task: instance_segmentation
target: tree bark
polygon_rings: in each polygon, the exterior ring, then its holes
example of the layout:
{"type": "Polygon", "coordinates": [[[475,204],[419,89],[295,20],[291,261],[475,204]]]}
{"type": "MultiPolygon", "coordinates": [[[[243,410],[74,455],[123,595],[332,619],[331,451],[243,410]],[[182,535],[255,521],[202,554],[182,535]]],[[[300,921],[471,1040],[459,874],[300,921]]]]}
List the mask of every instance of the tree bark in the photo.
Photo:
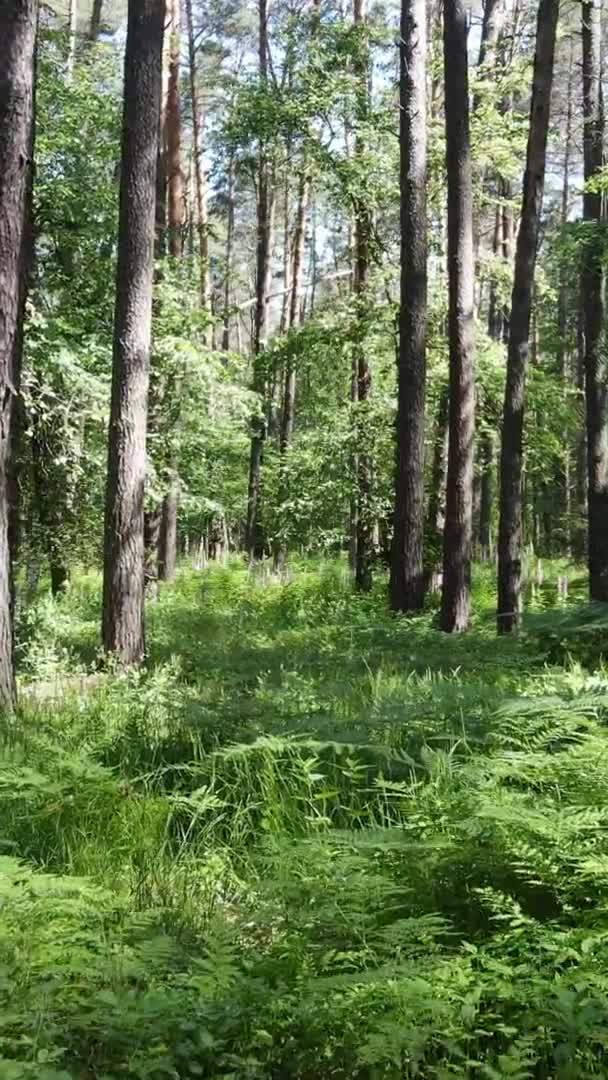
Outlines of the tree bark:
{"type": "Polygon", "coordinates": [[[158,562],[160,531],[162,512],[162,504],[157,504],[144,512],[144,583],[146,596],[156,596],[159,570],[158,562]]]}
{"type": "Polygon", "coordinates": [[[76,53],[78,11],[77,0],[69,0],[69,15],[68,38],[68,49],[66,67],[66,83],[72,82],[74,64],[76,53]]]}
{"type": "MultiPolygon", "coordinates": [[[[261,143],[259,161],[257,219],[256,282],[256,299],[253,334],[253,389],[260,397],[260,410],[252,419],[252,433],[250,455],[246,533],[246,546],[250,559],[261,556],[263,546],[259,525],[259,511],[264,443],[266,436],[266,417],[265,412],[266,378],[262,358],[267,346],[268,324],[268,300],[271,288],[273,223],[274,209],[271,169],[267,144],[261,143]]],[[[259,0],[259,75],[263,88],[268,85],[268,57],[267,0],[259,0]]]]}
{"type": "Polygon", "coordinates": [[[482,26],[478,59],[478,66],[481,67],[485,64],[490,65],[493,61],[498,41],[503,29],[506,13],[504,0],[484,0],[482,26]]]}
{"type": "MultiPolygon", "coordinates": [[[[583,423],[579,431],[576,446],[576,465],[575,488],[576,510],[577,519],[572,542],[574,556],[580,560],[586,557],[588,533],[587,524],[588,515],[587,502],[588,474],[587,441],[586,423],[583,423]]],[[[576,382],[579,402],[584,408],[586,399],[585,388],[585,341],[583,308],[584,304],[582,285],[581,281],[579,291],[579,298],[577,316],[577,339],[576,382]]]]}
{"type": "MultiPolygon", "coordinates": [[[[168,67],[167,99],[165,123],[166,135],[166,168],[169,254],[176,260],[183,256],[185,208],[181,146],[180,59],[180,0],[169,0],[171,10],[168,67]]],[[[175,453],[169,465],[169,486],[163,501],[158,545],[158,579],[165,581],[171,580],[174,575],[177,558],[177,512],[179,488],[177,457],[175,453]]],[[[179,400],[183,391],[180,379],[172,377],[167,388],[166,398],[170,401],[172,394],[179,400]]]]}
{"type": "Polygon", "coordinates": [[[395,611],[417,611],[423,607],[425,591],[424,558],[424,469],[427,287],[426,148],[426,21],[425,0],[403,0],[401,14],[400,71],[400,197],[401,237],[401,291],[398,352],[394,526],[389,588],[390,606],[395,611]]]}
{"type": "Polygon", "coordinates": [[[53,431],[54,425],[44,425],[34,411],[30,421],[32,431],[31,444],[33,484],[37,514],[41,529],[41,537],[48,561],[53,597],[66,591],[69,585],[70,574],[68,558],[68,533],[71,515],[69,494],[72,478],[70,474],[71,469],[56,465],[57,460],[65,449],[66,431],[53,431]]]}
{"type": "Polygon", "coordinates": [[[290,239],[290,193],[290,181],[286,178],[284,194],[284,224],[283,247],[283,295],[280,321],[279,326],[279,334],[284,336],[289,326],[289,312],[291,291],[292,253],[290,239]]]}
{"type": "MultiPolygon", "coordinates": [[[[482,99],[480,91],[482,84],[492,77],[495,68],[497,47],[503,28],[506,13],[504,0],[485,0],[484,5],[477,68],[477,88],[474,94],[472,108],[474,114],[478,112],[482,99]]],[[[479,257],[481,238],[480,218],[482,211],[481,206],[474,206],[473,235],[474,251],[475,283],[479,282],[477,301],[477,308],[481,303],[481,282],[479,257]]],[[[485,168],[479,174],[479,184],[482,194],[486,184],[485,168]]]]}
{"type": "MultiPolygon", "coordinates": [[[[567,105],[562,182],[561,225],[564,231],[567,225],[570,199],[570,178],[572,145],[574,46],[571,37],[567,85],[567,105]]],[[[568,302],[568,284],[566,267],[562,261],[559,273],[558,306],[557,326],[558,332],[558,373],[566,391],[571,378],[569,367],[568,302]]],[[[563,531],[564,547],[567,555],[572,554],[571,518],[571,445],[566,442],[562,461],[557,463],[555,482],[557,494],[557,512],[565,523],[563,531]]]]}
{"type": "Polygon", "coordinates": [[[89,27],[88,36],[89,41],[94,42],[98,39],[101,27],[101,21],[103,6],[103,0],[94,0],[89,27]]]}
{"type": "MultiPolygon", "coordinates": [[[[357,561],[359,500],[356,487],[358,480],[358,453],[355,447],[351,461],[353,484],[349,505],[349,546],[348,550],[349,566],[354,575],[356,571],[357,561]]],[[[351,363],[350,383],[351,421],[355,419],[358,400],[358,369],[356,356],[353,355],[351,363]]],[[[354,274],[351,279],[354,285],[354,274]]]]}
{"type": "MultiPolygon", "coordinates": [[[[478,537],[479,554],[482,561],[487,561],[491,558],[492,550],[491,524],[494,495],[494,439],[489,427],[490,417],[484,416],[486,426],[479,440],[479,504],[478,537]]],[[[503,342],[503,311],[498,302],[494,276],[490,282],[490,291],[488,309],[488,336],[498,343],[503,342]]],[[[495,210],[495,222],[492,249],[494,256],[498,256],[502,248],[502,235],[503,215],[500,207],[497,203],[495,210]]],[[[483,412],[484,404],[482,398],[481,408],[483,412]]]]}
{"type": "MultiPolygon", "coordinates": [[[[289,330],[297,325],[300,320],[301,312],[300,308],[303,268],[303,261],[306,230],[306,221],[310,197],[310,179],[308,175],[303,175],[300,180],[295,228],[293,242],[293,258],[290,276],[290,286],[288,324],[289,330]]],[[[286,364],[280,443],[281,452],[285,454],[292,441],[295,417],[296,372],[293,360],[290,356],[286,364]]]]}
{"type": "Polygon", "coordinates": [[[428,579],[428,571],[433,569],[441,550],[443,533],[445,522],[445,501],[447,477],[449,406],[449,386],[447,382],[440,392],[435,426],[433,459],[431,469],[431,479],[430,494],[427,511],[425,534],[427,551],[431,556],[425,575],[428,579]]]}
{"type": "MultiPolygon", "coordinates": [[[[567,87],[567,107],[562,180],[561,219],[562,230],[567,226],[570,196],[570,171],[572,146],[573,80],[573,46],[571,40],[567,87]]],[[[558,310],[558,362],[560,375],[565,381],[567,364],[567,325],[568,303],[568,285],[566,268],[562,265],[559,275],[558,310]]]]}
{"type": "Polygon", "coordinates": [[[177,529],[179,494],[179,482],[177,470],[174,466],[171,472],[169,489],[163,500],[158,547],[158,578],[163,581],[169,581],[174,578],[177,559],[177,529]]]}
{"type": "Polygon", "coordinates": [[[144,574],[143,511],[146,464],[146,429],[149,380],[154,251],[156,171],[161,100],[161,59],[163,38],[164,0],[130,0],[126,46],[116,291],[111,408],[108,447],[108,473],[106,495],[103,614],[103,646],[123,665],[139,664],[144,654],[144,574]]]}
{"type": "MultiPolygon", "coordinates": [[[[165,26],[161,59],[161,94],[158,148],[157,153],[155,205],[154,269],[153,318],[161,315],[161,293],[157,287],[164,279],[163,263],[167,253],[168,228],[167,201],[167,106],[169,77],[171,12],[167,10],[167,0],[163,0],[165,26]]],[[[144,510],[144,576],[146,597],[156,595],[158,581],[158,552],[162,512],[162,499],[154,495],[144,510]]],[[[154,360],[154,353],[152,349],[148,399],[147,422],[147,439],[161,431],[165,389],[165,381],[154,360]]]]}
{"type": "Polygon", "coordinates": [[[500,477],[499,551],[497,628],[500,634],[512,632],[519,625],[522,569],[522,448],[526,373],[529,351],[530,326],[537,245],[544,184],[547,140],[559,0],[540,0],[538,15],[526,164],[520,225],[517,240],[511,308],[503,420],[500,477]]]}
{"type": "MultiPolygon", "coordinates": [[[[224,287],[224,306],[223,321],[222,350],[228,352],[230,348],[230,308],[234,234],[235,214],[236,167],[234,155],[230,155],[228,170],[228,197],[226,243],[225,254],[224,287]]],[[[239,317],[237,314],[237,325],[239,317]]]]}
{"type": "Polygon", "coordinates": [[[479,540],[480,556],[483,561],[489,561],[492,556],[492,532],[491,527],[494,490],[494,440],[490,431],[485,431],[482,436],[480,442],[480,466],[481,472],[480,495],[479,530],[479,540]]]}
{"type": "Polygon", "coordinates": [[[166,158],[168,205],[168,240],[169,252],[172,257],[180,258],[183,253],[185,213],[184,184],[181,155],[181,112],[180,89],[180,0],[167,0],[167,7],[170,12],[169,35],[169,60],[166,117],[166,158]]]}
{"type": "Polygon", "coordinates": [[[311,177],[306,170],[299,180],[298,199],[293,244],[293,262],[291,278],[291,289],[289,315],[289,324],[290,328],[296,325],[300,320],[302,283],[304,263],[304,253],[306,237],[306,222],[310,207],[311,189],[311,177]]]}
{"type": "Polygon", "coordinates": [[[591,600],[608,602],[608,366],[602,339],[604,318],[602,244],[599,232],[601,216],[601,192],[588,190],[588,184],[602,171],[604,126],[601,79],[601,0],[585,0],[582,6],[584,155],[584,176],[586,185],[583,197],[583,219],[588,233],[582,259],[582,279],[585,357],[586,415],[588,470],[588,547],[589,593],[591,600]]]}
{"type": "Polygon", "coordinates": [[[35,52],[38,11],[38,0],[5,0],[0,10],[0,709],[11,709],[15,701],[15,686],[13,666],[12,589],[12,566],[10,542],[15,486],[14,462],[16,457],[15,432],[22,357],[23,326],[31,237],[31,206],[33,155],[35,52]]]}
{"type": "Polygon", "coordinates": [[[446,0],[444,7],[444,54],[445,76],[446,154],[448,186],[448,248],[450,391],[448,466],[443,556],[443,581],[440,626],[448,632],[465,630],[469,621],[473,495],[475,400],[474,375],[474,271],[467,45],[467,18],[464,0],[446,0]]]}
{"type": "MultiPolygon", "coordinates": [[[[288,329],[294,327],[300,320],[301,310],[300,305],[306,232],[306,221],[310,199],[311,179],[306,171],[300,178],[298,194],[298,200],[292,250],[293,259],[290,271],[288,317],[288,329]]],[[[283,403],[279,446],[281,458],[281,477],[279,500],[281,504],[288,495],[285,457],[292,443],[295,421],[296,380],[297,374],[293,356],[288,353],[284,372],[283,403]]],[[[287,552],[285,543],[281,542],[277,547],[275,553],[275,567],[280,570],[284,564],[287,552]]]]}
{"type": "MultiPolygon", "coordinates": [[[[366,406],[371,390],[371,375],[365,339],[366,333],[365,309],[369,284],[371,224],[370,210],[363,199],[355,199],[355,259],[354,290],[357,310],[354,349],[357,371],[357,422],[359,450],[357,457],[357,534],[355,580],[357,590],[368,593],[372,586],[373,524],[371,506],[371,463],[365,445],[363,427],[367,421],[366,406]]],[[[363,163],[366,153],[365,125],[369,114],[369,48],[364,36],[366,32],[366,0],[353,0],[354,25],[361,33],[354,66],[357,83],[356,96],[356,109],[355,158],[363,163]]]]}
{"type": "Polygon", "coordinates": [[[207,187],[203,156],[204,132],[204,114],[199,98],[196,77],[196,57],[192,9],[192,0],[186,0],[189,58],[189,73],[193,128],[194,164],[200,267],[200,300],[202,310],[211,315],[209,269],[208,214],[207,207],[207,187]]]}

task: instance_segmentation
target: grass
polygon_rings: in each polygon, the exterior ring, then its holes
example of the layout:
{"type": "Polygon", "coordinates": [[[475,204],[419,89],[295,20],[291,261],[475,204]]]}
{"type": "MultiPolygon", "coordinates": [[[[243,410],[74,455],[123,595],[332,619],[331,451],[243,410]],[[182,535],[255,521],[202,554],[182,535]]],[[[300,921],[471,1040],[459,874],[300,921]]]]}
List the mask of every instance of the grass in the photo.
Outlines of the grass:
{"type": "Polygon", "coordinates": [[[477,571],[474,628],[456,639],[435,630],[433,608],[415,620],[387,614],[382,581],[370,597],[354,597],[342,563],[301,562],[287,583],[247,572],[238,563],[201,572],[185,569],[148,609],[149,664],[145,673],[106,677],[57,701],[36,692],[62,674],[90,672],[96,663],[99,580],[87,575],[57,604],[44,597],[21,626],[22,711],[5,729],[0,758],[0,1079],[101,1080],[147,1077],[317,1078],[490,1077],[579,1078],[608,1075],[604,1016],[608,1007],[608,679],[601,659],[608,639],[608,613],[582,603],[582,578],[571,585],[568,603],[556,603],[557,564],[545,567],[545,581],[528,594],[529,617],[518,641],[494,637],[491,572],[477,571]]]}

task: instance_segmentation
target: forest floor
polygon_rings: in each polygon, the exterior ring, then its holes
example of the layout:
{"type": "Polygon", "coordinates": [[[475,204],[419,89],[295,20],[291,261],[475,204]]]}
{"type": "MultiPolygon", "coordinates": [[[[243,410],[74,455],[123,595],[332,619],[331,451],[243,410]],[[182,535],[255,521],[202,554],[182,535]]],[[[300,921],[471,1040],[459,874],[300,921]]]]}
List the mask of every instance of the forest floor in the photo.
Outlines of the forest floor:
{"type": "Polygon", "coordinates": [[[248,573],[238,564],[197,572],[186,568],[148,609],[149,670],[138,674],[80,678],[95,669],[100,579],[82,575],[59,603],[43,597],[22,621],[20,655],[23,706],[5,731],[0,754],[0,1080],[119,1080],[123,1078],[321,1078],[488,1077],[581,1078],[608,1075],[608,678],[601,659],[608,646],[608,611],[583,603],[584,575],[574,575],[568,600],[557,600],[558,563],[545,567],[545,583],[528,593],[529,616],[517,641],[495,638],[491,570],[476,572],[474,625],[468,634],[451,638],[435,630],[433,610],[413,620],[388,614],[383,580],[369,597],[354,596],[342,563],[302,563],[287,583],[248,573]]]}

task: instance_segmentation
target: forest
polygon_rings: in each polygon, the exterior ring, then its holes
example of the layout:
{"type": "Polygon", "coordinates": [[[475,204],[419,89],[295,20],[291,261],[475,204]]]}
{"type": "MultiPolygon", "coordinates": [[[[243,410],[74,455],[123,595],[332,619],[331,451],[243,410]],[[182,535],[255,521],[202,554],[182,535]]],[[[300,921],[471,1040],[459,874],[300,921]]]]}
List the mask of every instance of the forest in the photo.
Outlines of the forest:
{"type": "Polygon", "coordinates": [[[608,235],[604,62],[608,45],[600,0],[0,0],[0,1080],[578,1080],[608,1076],[608,348],[605,324],[608,235]]]}

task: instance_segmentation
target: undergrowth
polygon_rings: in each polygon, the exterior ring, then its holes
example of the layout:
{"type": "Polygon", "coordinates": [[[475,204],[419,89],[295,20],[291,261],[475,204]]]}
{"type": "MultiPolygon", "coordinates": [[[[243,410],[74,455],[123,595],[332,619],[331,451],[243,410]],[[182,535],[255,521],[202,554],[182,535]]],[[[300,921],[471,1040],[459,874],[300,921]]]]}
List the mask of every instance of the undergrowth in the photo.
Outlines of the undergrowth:
{"type": "Polygon", "coordinates": [[[0,1079],[81,1080],[182,1077],[320,1080],[474,1077],[565,1079],[608,1076],[608,677],[602,668],[608,625],[606,609],[583,605],[575,587],[559,607],[549,566],[519,640],[495,639],[489,571],[478,572],[475,626],[465,637],[447,637],[434,628],[434,607],[416,620],[389,616],[381,582],[371,597],[355,597],[341,563],[303,563],[287,581],[234,566],[183,572],[148,608],[149,659],[145,673],[82,679],[96,667],[97,579],[83,577],[59,603],[44,599],[22,619],[20,645],[22,704],[19,716],[4,727],[0,763],[0,1079]]]}

